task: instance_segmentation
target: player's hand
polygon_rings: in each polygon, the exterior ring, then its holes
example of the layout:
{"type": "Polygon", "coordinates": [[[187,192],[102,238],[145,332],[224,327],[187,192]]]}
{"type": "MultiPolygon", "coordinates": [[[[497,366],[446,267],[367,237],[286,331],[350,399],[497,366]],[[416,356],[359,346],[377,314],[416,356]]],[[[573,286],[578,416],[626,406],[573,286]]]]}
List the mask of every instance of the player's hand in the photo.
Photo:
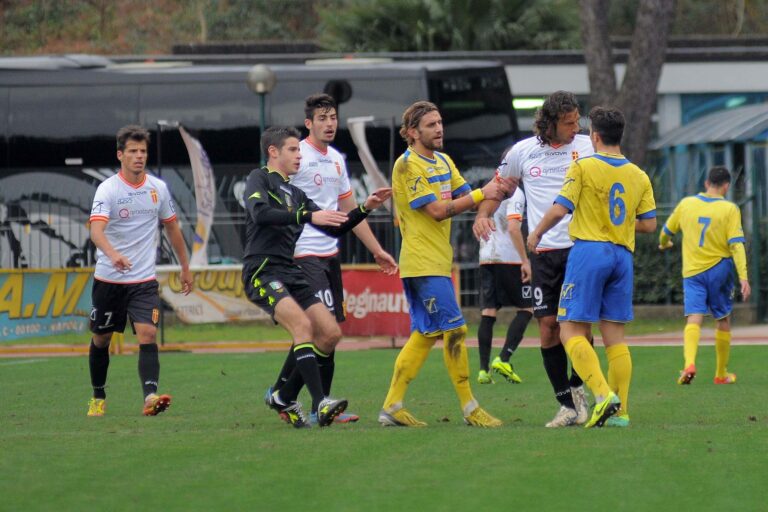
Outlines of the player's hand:
{"type": "Polygon", "coordinates": [[[475,238],[479,241],[482,240],[487,241],[489,238],[492,232],[496,230],[495,224],[492,218],[483,216],[477,216],[472,227],[475,238]]]}
{"type": "Polygon", "coordinates": [[[110,257],[112,264],[118,272],[124,273],[128,271],[132,268],[132,264],[130,260],[125,256],[118,252],[114,252],[116,253],[110,257]]]}
{"type": "Polygon", "coordinates": [[[341,211],[329,210],[312,211],[310,223],[319,226],[328,226],[337,227],[344,223],[347,219],[347,214],[341,211]]]}
{"type": "Polygon", "coordinates": [[[532,276],[530,262],[531,261],[527,260],[521,264],[521,283],[529,283],[531,279],[531,274],[532,276]]]}
{"type": "Polygon", "coordinates": [[[370,211],[375,209],[381,206],[385,202],[392,196],[392,188],[379,188],[370,195],[369,195],[363,205],[366,210],[370,211]]]}
{"type": "Polygon", "coordinates": [[[193,289],[193,277],[191,271],[187,268],[186,270],[182,269],[180,273],[180,278],[182,285],[182,291],[183,295],[189,295],[193,289]]]}
{"type": "Polygon", "coordinates": [[[498,201],[502,201],[507,198],[513,193],[517,186],[518,180],[511,178],[503,178],[497,175],[482,188],[483,193],[485,198],[498,201]]]}
{"type": "Polygon", "coordinates": [[[748,280],[744,279],[745,280],[740,280],[741,286],[741,290],[742,298],[744,302],[747,302],[751,294],[751,288],[749,283],[748,280]]]}
{"type": "Polygon", "coordinates": [[[674,245],[672,241],[673,240],[668,240],[666,244],[659,244],[658,248],[662,251],[670,249],[674,245]]]}
{"type": "Polygon", "coordinates": [[[541,240],[542,236],[537,230],[533,230],[535,231],[528,235],[527,242],[527,248],[530,253],[538,253],[537,248],[541,240]]]}
{"type": "Polygon", "coordinates": [[[398,266],[393,257],[387,252],[382,250],[380,253],[374,254],[374,258],[380,269],[385,275],[396,275],[398,270],[398,266]]]}

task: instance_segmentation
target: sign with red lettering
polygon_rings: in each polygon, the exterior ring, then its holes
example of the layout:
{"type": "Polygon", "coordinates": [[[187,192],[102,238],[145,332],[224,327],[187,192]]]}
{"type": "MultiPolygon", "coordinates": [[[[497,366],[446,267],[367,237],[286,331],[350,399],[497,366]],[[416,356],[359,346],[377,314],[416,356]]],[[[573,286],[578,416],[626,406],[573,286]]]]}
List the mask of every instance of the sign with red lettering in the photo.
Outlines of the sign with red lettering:
{"type": "MultiPolygon", "coordinates": [[[[346,316],[346,320],[340,324],[344,335],[351,336],[385,336],[408,337],[410,333],[410,320],[408,303],[404,294],[401,278],[397,275],[393,276],[384,275],[375,265],[343,265],[342,272],[346,316]]],[[[458,271],[454,268],[453,277],[454,286],[458,286],[458,271]]]]}

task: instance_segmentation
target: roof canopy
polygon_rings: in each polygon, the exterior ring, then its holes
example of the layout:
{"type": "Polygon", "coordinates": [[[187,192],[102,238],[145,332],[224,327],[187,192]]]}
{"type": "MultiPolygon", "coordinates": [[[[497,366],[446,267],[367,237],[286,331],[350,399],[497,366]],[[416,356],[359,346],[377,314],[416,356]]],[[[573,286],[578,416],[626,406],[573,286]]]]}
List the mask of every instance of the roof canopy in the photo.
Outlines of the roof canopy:
{"type": "Polygon", "coordinates": [[[724,110],[702,117],[688,124],[675,129],[656,140],[651,145],[651,149],[662,149],[668,147],[711,143],[744,142],[768,139],[768,103],[724,110]]]}

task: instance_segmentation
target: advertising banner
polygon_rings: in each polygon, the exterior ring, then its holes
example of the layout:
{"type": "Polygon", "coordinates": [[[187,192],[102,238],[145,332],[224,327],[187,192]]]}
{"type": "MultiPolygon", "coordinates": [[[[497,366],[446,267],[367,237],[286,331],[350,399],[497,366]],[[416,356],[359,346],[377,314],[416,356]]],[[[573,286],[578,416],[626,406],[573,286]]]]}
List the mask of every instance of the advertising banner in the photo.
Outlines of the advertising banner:
{"type": "Polygon", "coordinates": [[[213,170],[207,154],[200,142],[186,131],[182,125],[179,130],[188,152],[192,169],[195,188],[195,196],[197,212],[197,222],[194,235],[192,253],[190,259],[190,265],[204,265],[208,264],[207,251],[207,246],[214,216],[216,195],[216,191],[213,170]]]}
{"type": "Polygon", "coordinates": [[[269,316],[248,300],[244,293],[241,275],[242,265],[218,265],[191,269],[194,281],[194,290],[185,297],[181,292],[181,285],[178,266],[157,266],[157,275],[162,299],[171,306],[179,319],[185,323],[200,323],[268,320],[269,316]]]}
{"type": "Polygon", "coordinates": [[[39,270],[20,269],[16,270],[0,270],[0,341],[4,342],[36,337],[75,332],[85,332],[88,328],[88,323],[91,306],[91,293],[93,269],[73,269],[39,270]]]}

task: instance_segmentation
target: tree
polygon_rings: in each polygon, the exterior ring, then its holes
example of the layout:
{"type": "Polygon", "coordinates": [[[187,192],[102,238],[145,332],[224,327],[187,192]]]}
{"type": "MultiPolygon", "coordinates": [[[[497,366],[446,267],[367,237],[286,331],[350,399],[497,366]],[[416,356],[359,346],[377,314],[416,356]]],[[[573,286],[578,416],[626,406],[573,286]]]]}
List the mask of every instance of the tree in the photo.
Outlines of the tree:
{"type": "Polygon", "coordinates": [[[589,76],[592,104],[611,105],[618,107],[624,112],[627,124],[621,150],[638,166],[644,163],[650,138],[651,118],[656,106],[658,84],[667,47],[667,42],[675,12],[675,0],[639,0],[631,47],[621,88],[617,90],[614,61],[609,39],[609,0],[582,0],[581,5],[582,39],[589,76]]]}

